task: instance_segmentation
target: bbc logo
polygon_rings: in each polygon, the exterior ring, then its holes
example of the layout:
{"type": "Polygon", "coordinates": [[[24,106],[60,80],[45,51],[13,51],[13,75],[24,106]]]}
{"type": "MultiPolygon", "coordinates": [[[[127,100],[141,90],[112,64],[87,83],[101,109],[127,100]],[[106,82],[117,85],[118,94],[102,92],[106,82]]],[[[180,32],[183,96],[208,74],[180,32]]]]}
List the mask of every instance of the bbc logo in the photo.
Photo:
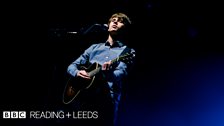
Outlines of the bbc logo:
{"type": "Polygon", "coordinates": [[[17,118],[21,119],[19,118],[23,119],[26,118],[26,111],[3,111],[3,118],[8,119],[10,118],[15,119],[19,119],[17,118]]]}

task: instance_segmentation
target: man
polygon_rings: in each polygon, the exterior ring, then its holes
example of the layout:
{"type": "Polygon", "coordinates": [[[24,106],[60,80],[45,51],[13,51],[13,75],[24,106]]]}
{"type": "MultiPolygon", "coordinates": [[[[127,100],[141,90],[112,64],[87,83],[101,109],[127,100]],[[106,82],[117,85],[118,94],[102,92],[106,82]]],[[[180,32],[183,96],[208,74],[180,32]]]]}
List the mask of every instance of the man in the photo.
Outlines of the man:
{"type": "Polygon", "coordinates": [[[135,50],[127,46],[127,35],[131,22],[129,18],[126,14],[122,13],[114,13],[110,18],[108,22],[108,38],[103,42],[93,44],[80,55],[81,56],[69,65],[67,70],[69,74],[73,77],[77,78],[81,78],[84,80],[90,80],[91,84],[87,85],[81,85],[88,90],[83,91],[83,96],[87,97],[83,98],[86,103],[81,105],[86,107],[82,109],[88,110],[97,111],[97,117],[99,121],[98,125],[109,126],[113,126],[116,124],[116,120],[118,111],[118,107],[120,102],[122,98],[122,93],[124,86],[130,71],[134,64],[135,54],[135,50]],[[85,69],[79,66],[90,66],[96,62],[96,69],[99,69],[96,74],[85,69]],[[94,82],[91,81],[94,80],[94,82]]]}

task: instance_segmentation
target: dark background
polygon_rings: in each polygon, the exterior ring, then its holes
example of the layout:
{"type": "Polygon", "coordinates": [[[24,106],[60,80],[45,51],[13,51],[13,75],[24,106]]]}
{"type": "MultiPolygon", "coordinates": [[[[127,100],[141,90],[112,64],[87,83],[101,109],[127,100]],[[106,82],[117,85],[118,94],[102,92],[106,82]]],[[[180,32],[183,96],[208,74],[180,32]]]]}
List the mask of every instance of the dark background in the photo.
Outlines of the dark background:
{"type": "MultiPolygon", "coordinates": [[[[86,35],[74,34],[67,33],[73,31],[80,33],[92,25],[97,23],[102,24],[106,23],[111,15],[116,12],[124,12],[130,17],[133,23],[133,29],[131,37],[131,45],[136,51],[136,66],[130,79],[126,101],[121,112],[120,123],[125,126],[205,126],[224,126],[224,52],[222,44],[223,42],[223,30],[222,9],[219,2],[215,1],[200,1],[186,0],[178,2],[174,1],[151,0],[137,1],[124,0],[92,1],[83,0],[71,2],[54,1],[46,3],[6,3],[7,7],[4,11],[1,26],[1,44],[1,111],[14,110],[57,110],[63,108],[61,101],[61,96],[66,78],[66,70],[69,63],[78,57],[84,49],[90,45],[92,39],[100,39],[104,37],[104,31],[101,29],[94,29],[86,35]]],[[[23,120],[24,124],[31,125],[45,125],[40,121],[33,121],[23,120]]],[[[3,120],[9,124],[10,120],[3,120]]]]}

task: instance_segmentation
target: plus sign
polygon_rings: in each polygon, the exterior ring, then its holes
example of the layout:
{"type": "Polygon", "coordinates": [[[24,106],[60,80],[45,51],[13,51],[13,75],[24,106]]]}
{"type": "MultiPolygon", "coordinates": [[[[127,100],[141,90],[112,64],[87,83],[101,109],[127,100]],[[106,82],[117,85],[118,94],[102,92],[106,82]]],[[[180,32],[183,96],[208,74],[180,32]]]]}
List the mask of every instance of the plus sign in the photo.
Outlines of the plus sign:
{"type": "Polygon", "coordinates": [[[67,118],[70,118],[71,114],[69,112],[66,114],[67,118]]]}

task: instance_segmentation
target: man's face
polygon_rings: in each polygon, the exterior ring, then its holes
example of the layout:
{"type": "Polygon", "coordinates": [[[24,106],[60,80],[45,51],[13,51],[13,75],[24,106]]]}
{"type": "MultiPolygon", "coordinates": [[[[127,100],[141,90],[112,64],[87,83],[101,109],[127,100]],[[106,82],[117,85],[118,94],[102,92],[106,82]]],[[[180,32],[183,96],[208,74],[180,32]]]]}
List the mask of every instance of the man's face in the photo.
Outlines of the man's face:
{"type": "Polygon", "coordinates": [[[120,20],[118,20],[120,19],[116,17],[114,18],[113,18],[109,24],[109,26],[108,31],[111,32],[115,32],[122,28],[123,26],[124,28],[124,23],[120,20]]]}

